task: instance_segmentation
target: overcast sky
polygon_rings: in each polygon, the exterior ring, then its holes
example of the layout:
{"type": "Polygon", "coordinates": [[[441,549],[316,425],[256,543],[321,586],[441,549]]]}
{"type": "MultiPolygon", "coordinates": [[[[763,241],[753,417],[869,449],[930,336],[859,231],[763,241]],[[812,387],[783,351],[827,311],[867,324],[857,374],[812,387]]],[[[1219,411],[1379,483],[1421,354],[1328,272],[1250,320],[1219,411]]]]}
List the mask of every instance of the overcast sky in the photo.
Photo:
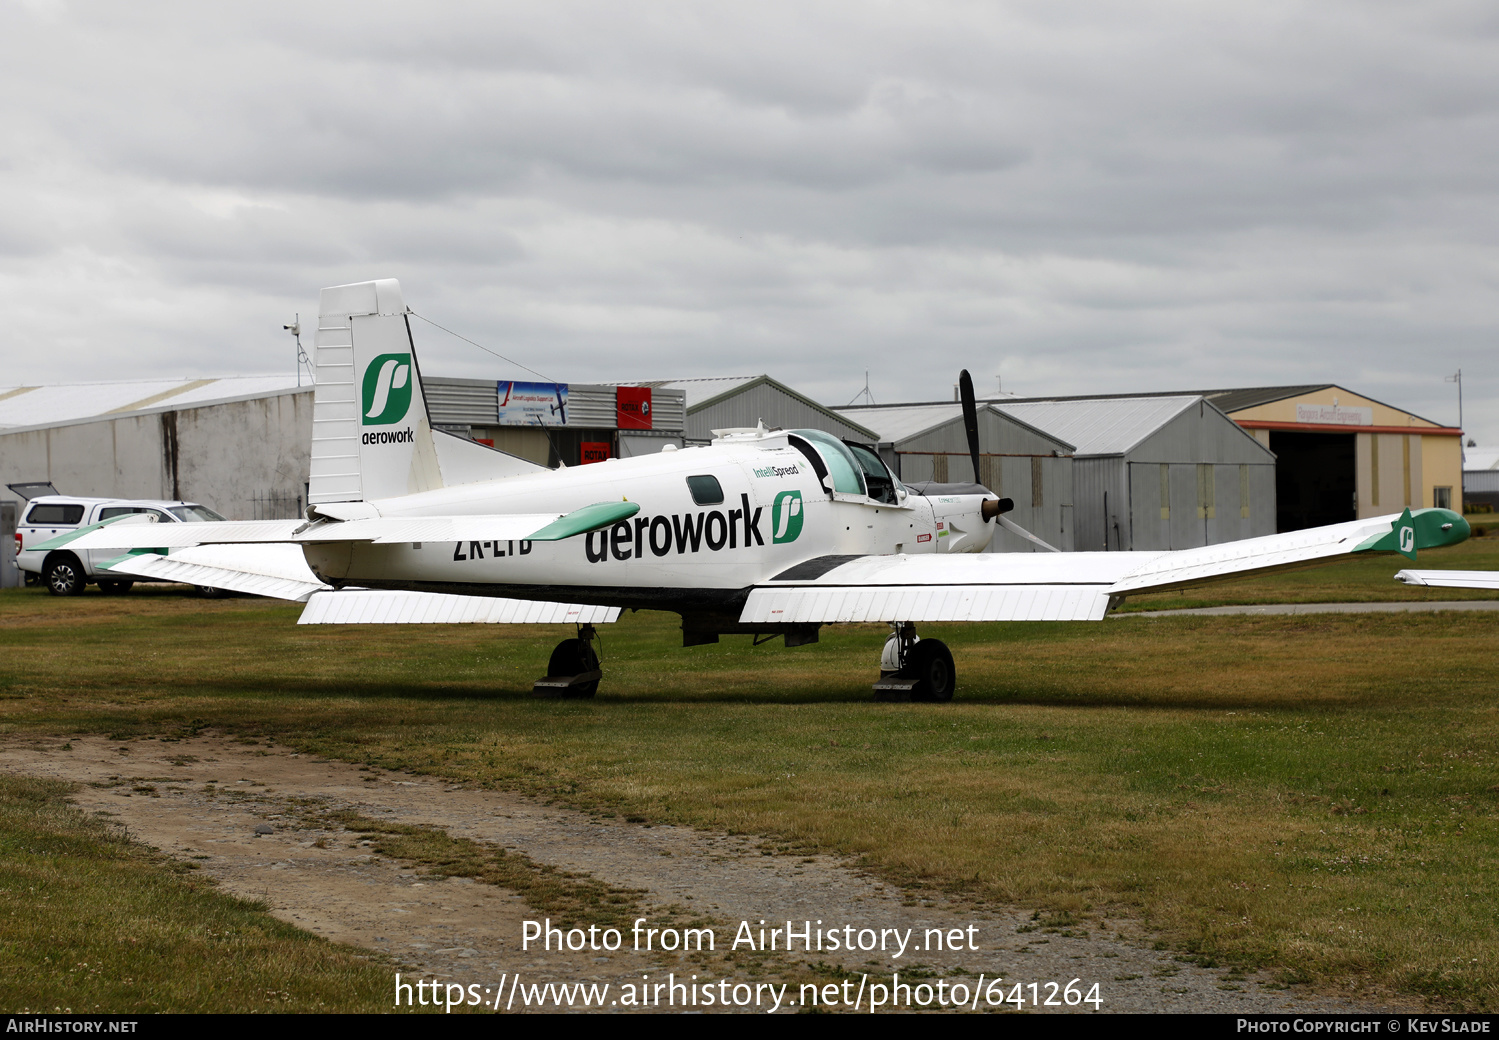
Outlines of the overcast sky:
{"type": "MultiPolygon", "coordinates": [[[[1041,395],[1333,381],[1443,422],[1457,422],[1456,389],[1442,377],[1464,370],[1467,426],[1482,444],[1499,444],[1499,6],[1466,2],[1038,3],[383,3],[127,4],[0,0],[0,292],[8,317],[1,384],[292,371],[293,346],[281,327],[298,311],[311,326],[319,286],[395,276],[414,310],[563,381],[770,373],[829,404],[847,403],[869,378],[876,401],[949,398],[958,368],[972,369],[979,389],[1041,395]]],[[[526,376],[432,329],[417,329],[428,375],[526,376]]]]}

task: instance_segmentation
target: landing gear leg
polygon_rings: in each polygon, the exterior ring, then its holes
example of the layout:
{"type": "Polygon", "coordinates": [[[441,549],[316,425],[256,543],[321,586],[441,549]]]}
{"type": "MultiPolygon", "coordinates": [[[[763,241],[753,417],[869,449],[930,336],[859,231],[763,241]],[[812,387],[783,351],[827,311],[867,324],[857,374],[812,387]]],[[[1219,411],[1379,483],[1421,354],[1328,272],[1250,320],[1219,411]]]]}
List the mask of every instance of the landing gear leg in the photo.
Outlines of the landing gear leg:
{"type": "Polygon", "coordinates": [[[912,622],[895,622],[882,654],[880,680],[874,684],[875,701],[911,701],[944,702],[951,701],[955,687],[955,671],[951,654],[945,644],[936,640],[922,640],[917,635],[912,622]]]}
{"type": "Polygon", "coordinates": [[[564,640],[554,649],[549,662],[547,676],[536,681],[533,687],[533,696],[552,698],[590,698],[595,695],[601,678],[600,662],[592,644],[597,634],[593,624],[579,626],[577,638],[564,640]]]}

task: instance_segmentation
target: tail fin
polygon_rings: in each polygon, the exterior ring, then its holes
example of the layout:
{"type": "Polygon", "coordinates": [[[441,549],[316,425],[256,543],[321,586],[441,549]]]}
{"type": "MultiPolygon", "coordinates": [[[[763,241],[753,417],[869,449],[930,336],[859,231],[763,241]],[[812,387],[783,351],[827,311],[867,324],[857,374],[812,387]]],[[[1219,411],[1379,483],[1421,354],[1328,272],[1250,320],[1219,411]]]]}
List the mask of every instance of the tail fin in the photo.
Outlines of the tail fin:
{"type": "Polygon", "coordinates": [[[311,474],[309,505],[391,498],[448,486],[531,473],[544,467],[431,428],[404,301],[397,280],[384,279],[322,289],[315,347],[315,377],[311,474]]]}

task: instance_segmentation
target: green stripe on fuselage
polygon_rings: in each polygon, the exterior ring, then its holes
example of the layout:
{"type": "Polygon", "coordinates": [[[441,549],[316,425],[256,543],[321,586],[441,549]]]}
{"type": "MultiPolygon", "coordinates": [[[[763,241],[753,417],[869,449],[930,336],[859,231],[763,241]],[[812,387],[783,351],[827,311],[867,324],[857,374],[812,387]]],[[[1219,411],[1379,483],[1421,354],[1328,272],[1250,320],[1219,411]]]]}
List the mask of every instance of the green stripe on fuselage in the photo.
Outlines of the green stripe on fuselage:
{"type": "Polygon", "coordinates": [[[550,541],[561,540],[600,529],[634,516],[641,509],[637,503],[623,501],[618,503],[608,502],[589,505],[569,513],[548,524],[527,537],[527,541],[545,540],[550,541]]]}

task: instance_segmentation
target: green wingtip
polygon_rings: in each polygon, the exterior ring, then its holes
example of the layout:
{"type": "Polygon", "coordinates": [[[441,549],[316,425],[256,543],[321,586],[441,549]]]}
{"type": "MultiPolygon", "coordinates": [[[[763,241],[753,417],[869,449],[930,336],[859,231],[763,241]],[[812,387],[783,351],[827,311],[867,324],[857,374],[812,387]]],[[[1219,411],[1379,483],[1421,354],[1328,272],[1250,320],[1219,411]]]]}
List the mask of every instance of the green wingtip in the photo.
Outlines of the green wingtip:
{"type": "Polygon", "coordinates": [[[561,540],[603,528],[633,516],[641,510],[639,504],[626,501],[593,504],[571,512],[546,525],[527,537],[527,541],[550,541],[561,540]]]}
{"type": "Polygon", "coordinates": [[[1460,513],[1448,509],[1430,508],[1413,511],[1407,507],[1388,533],[1372,537],[1359,545],[1353,552],[1397,552],[1415,562],[1418,550],[1435,548],[1458,544],[1468,538],[1471,532],[1470,526],[1460,513]]]}

